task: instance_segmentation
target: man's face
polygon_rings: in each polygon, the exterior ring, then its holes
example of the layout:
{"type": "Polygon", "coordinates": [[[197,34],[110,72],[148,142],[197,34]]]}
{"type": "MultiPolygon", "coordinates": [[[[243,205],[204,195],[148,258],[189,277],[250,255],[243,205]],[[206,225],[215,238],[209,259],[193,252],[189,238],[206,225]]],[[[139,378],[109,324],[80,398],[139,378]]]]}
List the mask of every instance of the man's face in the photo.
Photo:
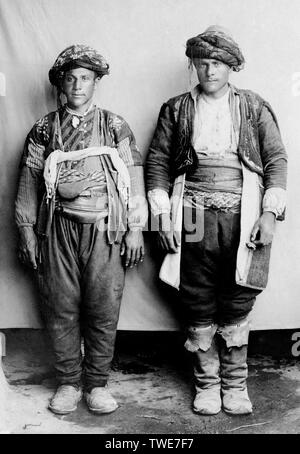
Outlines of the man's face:
{"type": "Polygon", "coordinates": [[[76,111],[79,113],[83,113],[87,110],[91,103],[92,98],[96,87],[101,77],[97,77],[95,72],[91,70],[84,68],[79,68],[71,69],[65,73],[62,84],[62,89],[67,99],[67,104],[71,109],[76,111]]]}
{"type": "Polygon", "coordinates": [[[231,68],[227,65],[219,60],[202,58],[194,58],[193,61],[197,74],[199,82],[205,94],[216,98],[221,97],[226,91],[228,86],[229,76],[231,72],[231,68]]]}

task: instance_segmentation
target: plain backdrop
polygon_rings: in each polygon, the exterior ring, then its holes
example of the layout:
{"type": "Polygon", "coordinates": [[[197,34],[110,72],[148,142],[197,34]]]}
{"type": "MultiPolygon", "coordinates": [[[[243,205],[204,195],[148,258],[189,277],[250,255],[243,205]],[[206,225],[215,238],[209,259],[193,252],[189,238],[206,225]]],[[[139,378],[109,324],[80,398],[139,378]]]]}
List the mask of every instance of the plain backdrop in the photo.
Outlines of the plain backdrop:
{"type": "MultiPolygon", "coordinates": [[[[62,0],[0,0],[0,149],[1,155],[0,178],[1,213],[0,220],[0,328],[27,327],[41,327],[38,306],[38,297],[32,275],[18,263],[16,252],[17,233],[14,223],[14,200],[17,186],[18,166],[25,137],[36,120],[56,107],[55,94],[48,81],[48,71],[59,53],[67,46],[77,43],[88,44],[98,49],[110,63],[111,73],[102,79],[97,97],[97,104],[123,116],[134,131],[141,153],[145,158],[161,104],[169,98],[190,89],[195,79],[190,80],[185,54],[185,44],[187,39],[200,33],[211,24],[218,24],[229,28],[244,53],[246,64],[244,71],[233,75],[232,82],[237,86],[254,90],[271,103],[278,117],[283,138],[289,157],[288,202],[286,221],[278,224],[273,246],[268,289],[258,297],[253,314],[253,329],[300,328],[300,240],[300,193],[299,188],[300,170],[300,114],[300,0],[210,0],[62,0]]],[[[179,327],[173,313],[174,299],[167,297],[157,286],[157,264],[152,243],[147,239],[148,257],[142,266],[127,273],[125,290],[121,310],[119,328],[134,330],[173,330],[179,327]]]]}

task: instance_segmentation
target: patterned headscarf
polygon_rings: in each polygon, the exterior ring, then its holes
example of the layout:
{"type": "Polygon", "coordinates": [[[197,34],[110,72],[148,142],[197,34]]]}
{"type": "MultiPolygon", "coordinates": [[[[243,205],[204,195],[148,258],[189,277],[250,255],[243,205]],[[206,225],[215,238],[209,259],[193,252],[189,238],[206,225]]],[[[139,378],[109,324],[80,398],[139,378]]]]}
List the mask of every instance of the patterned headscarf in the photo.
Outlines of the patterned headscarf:
{"type": "Polygon", "coordinates": [[[60,83],[63,77],[65,71],[78,67],[86,68],[95,71],[96,75],[102,76],[109,73],[109,65],[106,61],[103,56],[98,53],[95,49],[85,45],[72,45],[61,52],[49,72],[49,79],[52,85],[53,85],[60,89],[60,83]]]}
{"type": "Polygon", "coordinates": [[[190,59],[197,58],[206,58],[219,60],[231,67],[235,71],[240,71],[244,66],[245,60],[241,51],[237,43],[234,41],[229,32],[222,27],[218,26],[211,26],[203,33],[188,40],[186,44],[186,54],[190,59]]]}

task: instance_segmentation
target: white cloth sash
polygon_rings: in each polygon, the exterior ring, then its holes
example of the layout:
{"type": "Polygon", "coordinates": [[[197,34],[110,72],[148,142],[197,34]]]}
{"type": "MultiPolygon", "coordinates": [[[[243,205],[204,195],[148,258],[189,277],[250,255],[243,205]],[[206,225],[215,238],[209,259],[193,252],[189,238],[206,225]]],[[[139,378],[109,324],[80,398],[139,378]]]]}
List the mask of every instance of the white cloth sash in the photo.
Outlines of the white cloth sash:
{"type": "Polygon", "coordinates": [[[123,195],[127,204],[130,188],[130,176],[127,168],[124,162],[120,157],[116,148],[105,146],[101,147],[91,147],[80,150],[65,152],[58,150],[53,151],[48,157],[45,162],[44,174],[43,174],[45,182],[47,194],[47,198],[49,199],[53,197],[55,190],[55,185],[57,178],[57,164],[66,161],[76,161],[93,156],[107,155],[110,156],[112,163],[118,174],[118,189],[123,195]]]}
{"type": "MultiPolygon", "coordinates": [[[[181,235],[182,227],[183,205],[183,199],[185,178],[185,174],[178,176],[175,180],[173,188],[172,196],[170,201],[171,205],[171,222],[174,227],[174,231],[181,235]]],[[[169,285],[174,287],[179,291],[180,281],[180,273],[181,251],[181,245],[179,245],[177,253],[168,253],[165,258],[161,267],[159,275],[160,279],[169,285]]]]}

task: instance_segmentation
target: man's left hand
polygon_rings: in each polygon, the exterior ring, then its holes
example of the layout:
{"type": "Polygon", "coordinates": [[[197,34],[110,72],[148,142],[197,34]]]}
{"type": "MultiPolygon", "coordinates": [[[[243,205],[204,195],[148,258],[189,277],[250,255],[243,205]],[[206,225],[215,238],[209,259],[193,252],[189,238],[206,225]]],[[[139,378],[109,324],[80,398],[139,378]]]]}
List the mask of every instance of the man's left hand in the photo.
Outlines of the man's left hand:
{"type": "Polygon", "coordinates": [[[125,266],[131,268],[143,262],[145,252],[144,247],[144,243],[143,234],[141,230],[133,231],[129,230],[125,235],[122,243],[121,250],[121,256],[125,256],[125,266]]]}
{"type": "Polygon", "coordinates": [[[265,211],[261,216],[256,222],[252,230],[250,237],[250,241],[257,247],[269,245],[272,241],[275,229],[276,221],[275,215],[271,212],[265,211]]]}

